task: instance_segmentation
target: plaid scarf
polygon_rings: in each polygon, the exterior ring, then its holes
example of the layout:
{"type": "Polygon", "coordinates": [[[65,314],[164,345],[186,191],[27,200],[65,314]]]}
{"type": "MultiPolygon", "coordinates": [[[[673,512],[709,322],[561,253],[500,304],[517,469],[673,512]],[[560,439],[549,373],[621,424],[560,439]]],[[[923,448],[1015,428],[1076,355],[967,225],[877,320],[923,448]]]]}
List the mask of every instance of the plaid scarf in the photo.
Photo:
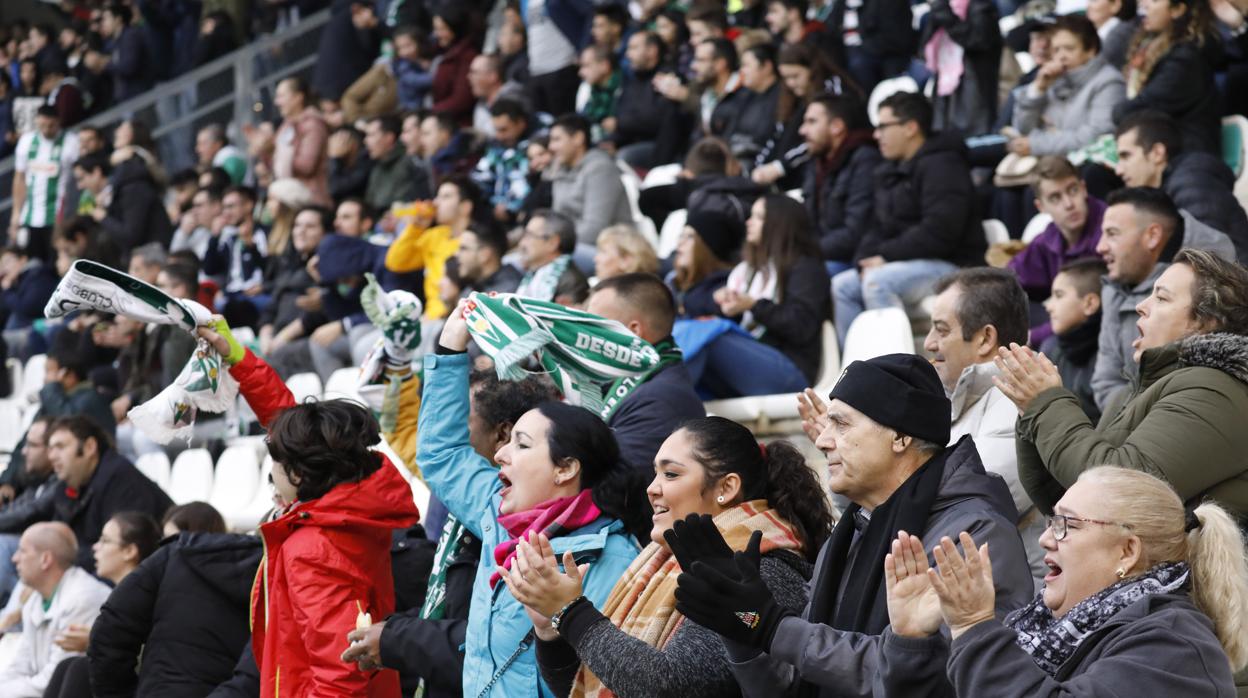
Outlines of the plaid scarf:
{"type": "MultiPolygon", "coordinates": [[[[493,554],[496,565],[509,570],[514,558],[519,539],[526,537],[531,532],[544,533],[548,538],[553,539],[590,524],[602,515],[601,510],[593,503],[591,490],[585,489],[576,495],[548,501],[526,511],[498,516],[499,523],[512,537],[495,546],[493,554]]],[[[502,577],[497,571],[490,576],[491,588],[495,587],[502,577]]]]}
{"type": "MultiPolygon", "coordinates": [[[[651,542],[634,560],[611,592],[602,610],[612,623],[630,637],[637,638],[649,646],[662,649],[685,618],[675,611],[675,592],[681,571],[675,558],[666,547],[651,542]]],[[[776,550],[789,550],[800,554],[804,545],[791,525],[781,519],[765,500],[753,500],[721,512],[714,521],[732,550],[744,550],[754,530],[764,532],[760,547],[763,554],[776,550]]],[[[616,695],[582,664],[573,686],[571,698],[608,698],[616,695]]]]}
{"type": "Polygon", "coordinates": [[[1155,566],[1142,575],[1121,580],[1080,602],[1058,620],[1043,602],[1043,595],[1038,595],[1030,604],[1011,613],[1003,623],[1017,633],[1016,644],[1029,654],[1037,665],[1051,676],[1055,676],[1062,666],[1075,652],[1083,641],[1124,608],[1147,596],[1174,592],[1189,586],[1190,568],[1186,562],[1166,562],[1155,566]]]}
{"type": "Polygon", "coordinates": [[[541,366],[549,374],[568,402],[601,414],[605,408],[601,386],[609,381],[645,375],[661,364],[663,359],[655,347],[635,336],[618,322],[555,304],[524,298],[516,294],[484,294],[479,292],[471,294],[465,317],[471,336],[481,350],[494,360],[498,376],[505,380],[520,380],[527,374],[519,364],[534,352],[538,352],[541,366]]]}

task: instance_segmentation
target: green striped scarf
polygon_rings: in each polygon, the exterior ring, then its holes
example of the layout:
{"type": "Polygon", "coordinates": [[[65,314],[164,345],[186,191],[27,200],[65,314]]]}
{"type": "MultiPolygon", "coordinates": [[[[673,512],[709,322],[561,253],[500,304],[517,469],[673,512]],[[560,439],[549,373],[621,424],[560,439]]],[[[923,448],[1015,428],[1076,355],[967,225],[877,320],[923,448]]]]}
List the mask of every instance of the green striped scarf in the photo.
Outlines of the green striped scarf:
{"type": "Polygon", "coordinates": [[[542,367],[551,377],[568,402],[601,414],[605,408],[602,386],[622,379],[646,375],[663,364],[663,358],[653,346],[633,334],[619,322],[548,302],[534,300],[514,294],[494,294],[472,293],[465,314],[469,332],[480,349],[494,360],[498,376],[505,380],[521,380],[528,373],[519,364],[535,352],[542,367]]]}

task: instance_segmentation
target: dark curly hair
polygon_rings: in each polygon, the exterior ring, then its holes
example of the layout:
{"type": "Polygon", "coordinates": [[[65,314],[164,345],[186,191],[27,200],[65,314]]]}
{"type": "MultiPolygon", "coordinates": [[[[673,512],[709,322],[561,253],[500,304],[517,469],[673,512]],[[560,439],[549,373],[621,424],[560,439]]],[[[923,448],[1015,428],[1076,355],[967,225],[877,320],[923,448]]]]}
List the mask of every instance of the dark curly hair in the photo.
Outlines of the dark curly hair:
{"type": "Polygon", "coordinates": [[[520,381],[499,381],[496,371],[492,370],[475,370],[471,373],[469,381],[472,392],[472,403],[478,415],[488,425],[514,424],[526,412],[545,402],[557,399],[557,394],[552,383],[539,376],[530,376],[520,381]]]}
{"type": "Polygon", "coordinates": [[[694,457],[705,470],[704,492],[728,474],[735,473],[741,477],[743,500],[766,499],[768,503],[783,519],[794,527],[804,544],[804,554],[813,562],[832,527],[832,517],[828,502],[818,478],[799,451],[787,441],[776,441],[763,448],[746,427],[725,418],[712,416],[688,421],[680,426],[693,440],[694,457]]]}
{"type": "Polygon", "coordinates": [[[356,403],[347,400],[336,399],[295,405],[280,412],[268,429],[268,449],[275,462],[282,466],[296,487],[298,499],[305,502],[322,496],[339,484],[360,481],[372,474],[382,465],[381,456],[370,448],[380,440],[380,426],[371,411],[356,403]]]}

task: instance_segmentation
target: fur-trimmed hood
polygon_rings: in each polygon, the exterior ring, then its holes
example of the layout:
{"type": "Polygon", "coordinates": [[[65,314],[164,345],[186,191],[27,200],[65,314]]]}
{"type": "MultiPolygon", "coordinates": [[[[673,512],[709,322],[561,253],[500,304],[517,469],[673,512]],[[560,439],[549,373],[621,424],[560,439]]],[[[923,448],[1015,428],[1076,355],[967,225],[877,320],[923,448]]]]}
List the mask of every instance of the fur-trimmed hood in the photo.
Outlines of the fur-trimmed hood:
{"type": "Polygon", "coordinates": [[[1248,385],[1248,336],[1222,332],[1190,337],[1178,343],[1178,359],[1181,366],[1202,366],[1217,369],[1248,385]]]}

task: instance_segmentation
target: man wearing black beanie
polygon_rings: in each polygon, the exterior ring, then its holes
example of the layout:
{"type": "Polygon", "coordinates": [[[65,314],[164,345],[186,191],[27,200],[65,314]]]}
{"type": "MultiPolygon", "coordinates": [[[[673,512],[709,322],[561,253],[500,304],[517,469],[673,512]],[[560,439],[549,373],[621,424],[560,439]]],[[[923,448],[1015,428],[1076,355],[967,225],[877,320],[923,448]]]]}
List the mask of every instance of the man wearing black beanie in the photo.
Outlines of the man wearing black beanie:
{"type": "Polygon", "coordinates": [[[824,426],[815,444],[828,459],[830,490],[851,500],[819,555],[811,585],[811,598],[801,617],[789,613],[770,596],[749,556],[739,553],[735,565],[721,565],[706,553],[680,576],[676,607],[690,620],[723,635],[743,697],[784,695],[793,688],[802,696],[926,695],[953,692],[946,679],[943,663],[930,652],[906,651],[909,638],[896,635],[889,626],[883,562],[900,530],[919,536],[929,551],[945,536],[955,540],[963,530],[990,548],[998,618],[1032,599],[1033,586],[1026,555],[1015,525],[1017,513],[1007,486],[1000,478],[985,471],[969,435],[949,447],[951,406],[936,370],[923,358],[909,354],[892,354],[850,364],[832,390],[824,426]]]}

